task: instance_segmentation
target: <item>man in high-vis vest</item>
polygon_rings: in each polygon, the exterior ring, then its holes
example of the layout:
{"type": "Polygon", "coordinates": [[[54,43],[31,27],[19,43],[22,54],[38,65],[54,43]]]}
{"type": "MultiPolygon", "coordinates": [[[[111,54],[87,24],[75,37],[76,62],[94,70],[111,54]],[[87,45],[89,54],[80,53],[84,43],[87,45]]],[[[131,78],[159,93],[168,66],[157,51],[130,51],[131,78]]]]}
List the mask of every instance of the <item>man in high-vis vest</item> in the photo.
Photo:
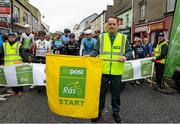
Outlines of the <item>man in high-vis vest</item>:
{"type": "Polygon", "coordinates": [[[154,57],[156,57],[155,63],[156,71],[156,79],[157,85],[158,87],[156,88],[163,88],[162,86],[163,76],[165,65],[166,58],[168,51],[168,44],[164,37],[164,33],[162,32],[161,31],[158,35],[158,42],[156,47],[154,51],[154,57]]]}
{"type": "MultiPolygon", "coordinates": [[[[8,40],[3,43],[3,51],[4,65],[7,65],[20,64],[24,61],[26,61],[27,57],[27,55],[26,57],[23,53],[22,55],[22,47],[20,41],[18,41],[16,40],[16,36],[14,32],[10,32],[8,35],[8,40]]],[[[17,94],[18,96],[22,96],[23,94],[23,87],[12,87],[13,92],[12,93],[11,95],[15,95],[17,94]]]]}
{"type": "Polygon", "coordinates": [[[119,20],[115,17],[110,17],[107,22],[108,29],[108,33],[106,33],[100,34],[95,46],[94,50],[90,53],[90,56],[95,56],[99,55],[100,59],[104,60],[103,65],[103,72],[101,84],[100,96],[99,111],[99,115],[97,118],[91,119],[91,122],[97,122],[101,117],[103,110],[105,107],[105,102],[106,94],[110,84],[111,97],[112,105],[112,109],[115,122],[119,123],[121,122],[120,113],[120,96],[122,88],[122,84],[121,79],[122,81],[122,75],[124,72],[124,62],[132,58],[132,50],[128,41],[127,36],[117,32],[117,31],[119,24],[119,20]]]}

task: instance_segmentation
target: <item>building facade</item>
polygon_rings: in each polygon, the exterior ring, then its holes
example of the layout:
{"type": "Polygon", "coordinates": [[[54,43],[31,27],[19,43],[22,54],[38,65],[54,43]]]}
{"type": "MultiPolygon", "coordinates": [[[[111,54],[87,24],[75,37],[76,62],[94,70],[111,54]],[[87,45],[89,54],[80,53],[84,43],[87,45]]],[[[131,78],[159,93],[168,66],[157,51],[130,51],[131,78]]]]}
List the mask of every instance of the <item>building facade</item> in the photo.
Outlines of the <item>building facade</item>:
{"type": "Polygon", "coordinates": [[[25,24],[29,24],[29,18],[31,15],[29,11],[20,3],[19,2],[19,1],[14,0],[13,3],[13,24],[12,31],[17,32],[22,32],[24,31],[23,28],[25,24]]]}
{"type": "Polygon", "coordinates": [[[4,9],[0,9],[1,10],[0,13],[0,30],[1,32],[5,32],[12,31],[21,33],[24,32],[24,26],[25,24],[29,24],[31,27],[31,31],[37,31],[41,30],[41,14],[39,10],[33,6],[28,2],[24,0],[0,0],[0,7],[4,9]]]}
{"type": "Polygon", "coordinates": [[[93,32],[97,31],[98,29],[102,34],[104,32],[105,22],[106,15],[106,11],[104,11],[96,17],[91,23],[91,28],[93,32]]]}
{"type": "Polygon", "coordinates": [[[138,37],[143,38],[147,36],[151,41],[154,45],[157,41],[159,31],[160,32],[164,32],[165,34],[165,38],[168,39],[169,39],[170,32],[171,28],[173,14],[175,3],[176,0],[134,0],[133,3],[133,37],[137,36],[138,37]]]}
{"type": "Polygon", "coordinates": [[[73,31],[78,38],[85,30],[90,29],[91,29],[91,22],[99,15],[95,13],[91,15],[82,20],[77,26],[76,24],[73,30],[73,31]]]}
{"type": "Polygon", "coordinates": [[[9,0],[4,1],[6,0],[0,0],[0,32],[5,33],[9,31],[9,27],[12,25],[10,25],[11,23],[11,1],[9,0]]]}
{"type": "Polygon", "coordinates": [[[14,25],[17,26],[21,25],[22,27],[25,24],[29,24],[31,27],[31,31],[35,31],[33,32],[41,30],[41,14],[39,10],[28,2],[23,0],[14,0],[14,3],[13,4],[17,3],[19,5],[18,8],[15,4],[13,7],[13,20],[15,15],[16,18],[16,15],[19,15],[16,13],[20,13],[20,19],[19,23],[15,21],[14,25]],[[26,11],[28,12],[25,12],[26,11]]]}
{"type": "Polygon", "coordinates": [[[48,26],[45,22],[41,22],[41,30],[47,32],[49,32],[50,26],[49,28],[49,24],[48,26]]]}
{"type": "Polygon", "coordinates": [[[120,27],[119,28],[119,32],[120,32],[127,35],[130,41],[131,37],[131,33],[132,23],[132,10],[133,9],[129,8],[130,9],[118,15],[117,17],[122,21],[120,27]]]}

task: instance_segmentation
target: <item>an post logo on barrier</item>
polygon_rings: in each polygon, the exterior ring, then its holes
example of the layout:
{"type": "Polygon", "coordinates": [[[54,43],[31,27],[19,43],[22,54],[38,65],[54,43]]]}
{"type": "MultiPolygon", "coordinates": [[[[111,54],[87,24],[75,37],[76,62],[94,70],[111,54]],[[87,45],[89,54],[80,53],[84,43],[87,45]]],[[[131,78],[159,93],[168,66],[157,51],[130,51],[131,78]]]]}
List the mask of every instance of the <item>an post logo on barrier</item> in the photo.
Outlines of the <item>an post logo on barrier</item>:
{"type": "Polygon", "coordinates": [[[143,58],[145,59],[132,60],[125,62],[124,67],[125,65],[124,74],[122,76],[122,81],[128,81],[140,79],[150,77],[154,76],[153,75],[154,62],[151,60],[154,58],[143,58]]]}
{"type": "Polygon", "coordinates": [[[148,60],[142,60],[140,61],[141,65],[141,76],[144,77],[151,75],[152,75],[152,67],[153,63],[152,65],[153,62],[148,60]]]}
{"type": "Polygon", "coordinates": [[[134,77],[134,70],[131,62],[127,62],[124,64],[125,68],[124,66],[125,70],[124,73],[122,77],[123,80],[127,80],[135,78],[134,77]]]}
{"type": "Polygon", "coordinates": [[[86,75],[86,68],[82,67],[75,67],[61,66],[60,69],[59,90],[59,95],[60,99],[59,100],[59,104],[71,105],[78,106],[83,106],[84,101],[85,97],[86,75]],[[68,99],[68,100],[66,99],[67,97],[68,99]],[[73,99],[76,98],[76,100],[73,99]]]}
{"type": "Polygon", "coordinates": [[[31,65],[25,65],[23,66],[16,66],[16,72],[17,82],[19,85],[22,84],[33,84],[33,70],[31,65]]]}
{"type": "MultiPolygon", "coordinates": [[[[45,71],[44,73],[45,68],[45,64],[36,64],[34,63],[30,64],[24,63],[26,64],[21,64],[6,66],[1,66],[0,69],[0,85],[3,86],[24,86],[28,85],[45,86],[44,80],[46,80],[45,77],[45,71]]],[[[88,79],[88,70],[85,64],[81,67],[72,65],[73,66],[67,66],[65,61],[64,65],[59,66],[55,67],[59,70],[56,72],[58,80],[58,91],[57,95],[61,97],[68,98],[75,98],[84,99],[83,94],[86,94],[86,92],[87,88],[85,87],[88,79]],[[65,84],[69,83],[72,85],[67,85],[65,84]],[[82,94],[78,94],[78,93],[82,93],[82,94]]],[[[148,77],[152,77],[153,73],[154,63],[151,58],[147,58],[143,59],[133,60],[125,62],[124,67],[125,65],[124,73],[122,76],[122,81],[128,81],[140,79],[148,77]]],[[[53,69],[51,73],[55,74],[54,70],[53,69]]],[[[93,75],[91,72],[89,75],[93,75]]],[[[62,101],[59,102],[62,103],[62,101]]],[[[64,105],[64,100],[63,103],[64,105]]]]}
{"type": "Polygon", "coordinates": [[[4,70],[3,68],[0,68],[0,81],[2,85],[7,85],[6,79],[5,75],[4,70]]]}
{"type": "Polygon", "coordinates": [[[43,64],[39,64],[31,63],[33,64],[26,63],[22,63],[24,64],[17,64],[5,66],[0,66],[0,86],[6,86],[10,87],[23,86],[33,85],[38,86],[45,86],[44,82],[45,78],[45,71],[44,73],[45,65],[43,64]]]}

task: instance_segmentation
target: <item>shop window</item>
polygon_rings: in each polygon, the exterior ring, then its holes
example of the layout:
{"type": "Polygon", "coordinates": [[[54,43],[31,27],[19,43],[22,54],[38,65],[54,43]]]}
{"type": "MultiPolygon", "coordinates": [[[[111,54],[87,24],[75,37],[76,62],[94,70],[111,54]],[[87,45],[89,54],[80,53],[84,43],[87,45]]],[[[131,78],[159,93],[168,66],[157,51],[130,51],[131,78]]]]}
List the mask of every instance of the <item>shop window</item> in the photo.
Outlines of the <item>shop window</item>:
{"type": "Polygon", "coordinates": [[[16,24],[16,22],[20,22],[20,9],[18,7],[14,6],[13,9],[13,20],[16,24]]]}
{"type": "Polygon", "coordinates": [[[28,14],[24,13],[23,18],[23,23],[24,21],[27,25],[28,23],[28,14]]]}
{"type": "Polygon", "coordinates": [[[126,27],[129,27],[129,14],[126,14],[126,27]]]}
{"type": "Polygon", "coordinates": [[[141,4],[143,5],[140,5],[140,20],[145,20],[145,4],[141,4]]]}
{"type": "Polygon", "coordinates": [[[167,10],[168,12],[173,11],[174,11],[176,0],[166,0],[168,1],[167,6],[167,10]]]}

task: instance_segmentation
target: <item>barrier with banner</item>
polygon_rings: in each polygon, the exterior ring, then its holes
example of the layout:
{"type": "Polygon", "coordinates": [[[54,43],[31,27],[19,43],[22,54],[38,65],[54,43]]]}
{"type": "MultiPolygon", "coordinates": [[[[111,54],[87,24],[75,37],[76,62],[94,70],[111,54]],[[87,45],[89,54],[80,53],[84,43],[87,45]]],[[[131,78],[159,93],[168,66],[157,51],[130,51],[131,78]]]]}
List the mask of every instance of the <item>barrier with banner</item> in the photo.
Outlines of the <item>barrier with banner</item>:
{"type": "MultiPolygon", "coordinates": [[[[40,86],[45,85],[45,65],[43,64],[36,64],[32,63],[34,64],[23,64],[7,66],[1,66],[0,69],[0,85],[3,86],[18,86],[35,85],[40,86]]],[[[154,63],[152,62],[152,58],[147,58],[143,59],[133,60],[125,62],[125,71],[123,77],[123,81],[128,81],[145,78],[148,77],[152,77],[153,73],[154,63]]]]}
{"type": "Polygon", "coordinates": [[[43,64],[28,64],[24,63],[26,64],[21,64],[6,66],[1,66],[0,69],[0,85],[3,86],[13,87],[18,86],[36,85],[44,86],[45,84],[45,65],[43,64]]]}
{"type": "Polygon", "coordinates": [[[128,81],[134,80],[141,79],[149,77],[152,77],[153,75],[154,66],[154,62],[151,60],[154,58],[147,58],[143,59],[133,60],[125,62],[125,69],[124,73],[122,77],[123,82],[128,81]]]}

